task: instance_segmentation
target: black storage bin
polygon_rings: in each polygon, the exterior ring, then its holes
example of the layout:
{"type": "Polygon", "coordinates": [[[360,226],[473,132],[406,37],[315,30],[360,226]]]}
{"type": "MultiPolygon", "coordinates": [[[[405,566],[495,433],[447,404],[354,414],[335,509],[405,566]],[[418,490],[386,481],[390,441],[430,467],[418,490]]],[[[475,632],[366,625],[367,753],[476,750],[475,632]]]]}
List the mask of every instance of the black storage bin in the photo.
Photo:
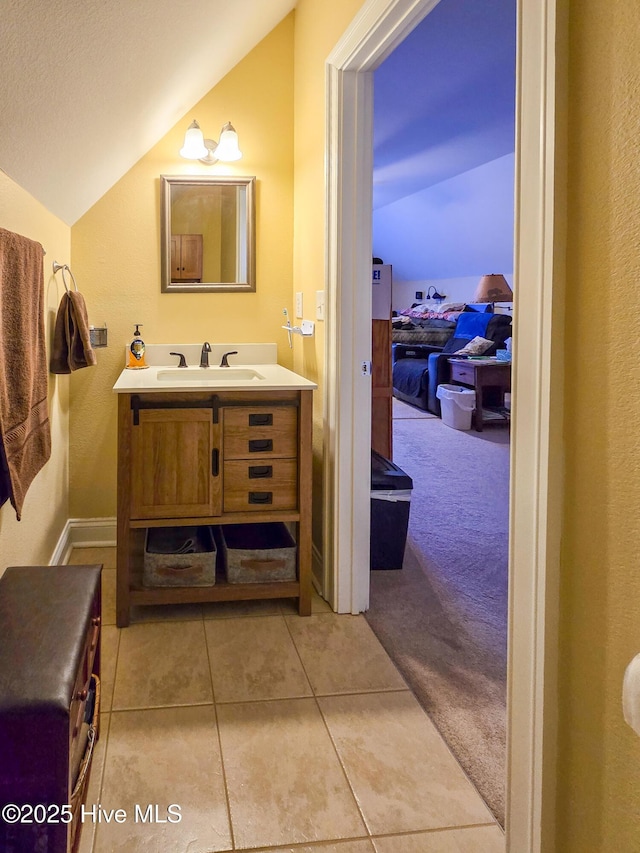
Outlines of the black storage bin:
{"type": "Polygon", "coordinates": [[[370,569],[375,570],[402,569],[409,519],[411,492],[413,485],[412,478],[396,465],[372,449],[371,454],[371,524],[370,547],[370,569]]]}

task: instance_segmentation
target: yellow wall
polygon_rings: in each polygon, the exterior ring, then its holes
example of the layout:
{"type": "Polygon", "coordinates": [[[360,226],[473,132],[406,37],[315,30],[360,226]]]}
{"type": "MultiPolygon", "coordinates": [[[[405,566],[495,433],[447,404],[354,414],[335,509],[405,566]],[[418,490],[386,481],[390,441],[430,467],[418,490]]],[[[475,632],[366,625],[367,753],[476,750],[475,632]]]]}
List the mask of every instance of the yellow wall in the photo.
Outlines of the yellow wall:
{"type": "Polygon", "coordinates": [[[566,498],[561,605],[558,851],[573,853],[640,850],[640,740],[622,720],[621,689],[624,667],[640,649],[640,386],[637,361],[640,332],[640,122],[640,16],[637,3],[626,0],[571,0],[569,5],[568,226],[566,362],[566,498]]]}
{"type": "MultiPolygon", "coordinates": [[[[27,492],[21,522],[16,521],[15,512],[8,501],[0,510],[0,574],[10,565],[45,565],[49,563],[68,516],[68,431],[69,377],[49,374],[49,413],[52,441],[52,451],[50,459],[38,474],[27,492]]],[[[52,262],[68,263],[70,254],[70,228],[51,213],[0,170],[0,227],[19,233],[41,243],[47,252],[44,262],[45,322],[48,354],[57,308],[63,292],[63,286],[60,274],[53,276],[52,262]]]]}
{"type": "Polygon", "coordinates": [[[98,350],[98,367],[73,378],[71,397],[70,456],[71,514],[80,517],[114,516],[116,512],[116,399],[111,389],[124,364],[124,346],[130,341],[135,322],[143,323],[142,334],[146,343],[181,343],[209,341],[213,343],[277,342],[279,362],[291,367],[292,357],[282,328],[284,307],[292,314],[293,171],[293,13],[280,24],[217,85],[180,122],[72,227],[72,268],[89,307],[90,322],[108,325],[109,348],[98,350]],[[257,176],[257,290],[253,293],[162,294],[160,290],[160,201],[159,178],[160,174],[226,174],[257,176]],[[186,129],[195,117],[206,135],[216,139],[223,124],[230,119],[238,132],[244,159],[232,164],[217,164],[213,168],[179,158],[186,129]]]}
{"type": "MultiPolygon", "coordinates": [[[[300,0],[296,6],[294,67],[295,79],[295,102],[294,117],[295,139],[294,158],[295,170],[294,205],[294,290],[303,292],[305,318],[315,320],[315,292],[325,288],[325,146],[325,64],[327,58],[362,5],[362,0],[300,0]]],[[[314,545],[322,552],[322,466],[324,370],[325,347],[324,322],[316,322],[316,337],[307,339],[296,338],[294,368],[319,384],[314,396],[314,452],[313,469],[314,491],[313,530],[314,545]]]]}

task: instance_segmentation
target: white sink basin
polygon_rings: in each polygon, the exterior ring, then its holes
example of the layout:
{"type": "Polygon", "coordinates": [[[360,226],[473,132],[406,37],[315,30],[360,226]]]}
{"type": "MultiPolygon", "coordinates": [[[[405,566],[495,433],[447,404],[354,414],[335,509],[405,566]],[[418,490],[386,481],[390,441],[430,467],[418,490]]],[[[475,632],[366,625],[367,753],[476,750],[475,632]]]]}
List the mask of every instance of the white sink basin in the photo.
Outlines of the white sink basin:
{"type": "Polygon", "coordinates": [[[265,379],[260,373],[250,368],[223,368],[217,367],[203,368],[196,367],[192,368],[174,368],[158,370],[157,377],[159,382],[180,384],[209,382],[213,383],[247,381],[259,381],[265,379]]]}

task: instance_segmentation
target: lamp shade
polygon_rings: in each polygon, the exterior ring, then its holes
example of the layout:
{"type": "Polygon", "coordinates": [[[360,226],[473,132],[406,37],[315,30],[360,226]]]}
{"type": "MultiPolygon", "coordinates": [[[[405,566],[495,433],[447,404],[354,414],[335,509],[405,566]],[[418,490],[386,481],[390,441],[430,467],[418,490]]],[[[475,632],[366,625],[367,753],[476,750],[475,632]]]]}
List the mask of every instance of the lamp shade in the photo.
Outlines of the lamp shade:
{"type": "Polygon", "coordinates": [[[513,293],[503,274],[489,274],[483,275],[476,289],[473,299],[474,302],[482,303],[487,302],[513,302],[513,293]]]}
{"type": "Polygon", "coordinates": [[[199,159],[208,155],[208,151],[204,144],[203,134],[196,120],[194,120],[186,131],[184,143],[180,151],[180,155],[187,159],[199,159]]]}
{"type": "Polygon", "coordinates": [[[232,162],[238,160],[242,157],[242,153],[239,148],[238,143],[238,138],[237,133],[231,123],[227,122],[222,129],[219,142],[214,152],[217,159],[226,162],[232,162]]]}

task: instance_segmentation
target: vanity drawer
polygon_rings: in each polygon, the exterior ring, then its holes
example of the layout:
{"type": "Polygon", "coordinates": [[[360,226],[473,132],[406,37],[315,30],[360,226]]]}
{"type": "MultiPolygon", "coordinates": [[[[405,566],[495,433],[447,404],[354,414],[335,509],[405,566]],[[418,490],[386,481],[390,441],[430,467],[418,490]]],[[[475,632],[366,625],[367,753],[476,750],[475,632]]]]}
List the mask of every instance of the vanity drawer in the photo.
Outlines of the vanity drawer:
{"type": "Polygon", "coordinates": [[[275,510],[293,510],[297,508],[297,484],[298,472],[296,459],[275,459],[267,457],[253,460],[233,460],[224,462],[224,512],[231,512],[275,510]]]}
{"type": "Polygon", "coordinates": [[[297,454],[297,409],[293,407],[258,407],[243,406],[224,409],[223,424],[224,460],[277,457],[286,458],[295,458],[297,454]]]}

